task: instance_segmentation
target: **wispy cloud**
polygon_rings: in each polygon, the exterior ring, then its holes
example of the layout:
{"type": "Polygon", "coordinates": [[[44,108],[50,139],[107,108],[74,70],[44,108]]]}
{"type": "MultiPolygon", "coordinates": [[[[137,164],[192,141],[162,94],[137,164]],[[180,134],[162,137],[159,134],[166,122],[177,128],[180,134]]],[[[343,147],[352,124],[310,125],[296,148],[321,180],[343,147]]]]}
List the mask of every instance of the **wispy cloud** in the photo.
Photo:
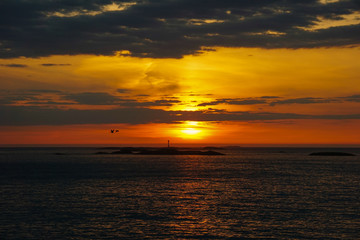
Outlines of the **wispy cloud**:
{"type": "Polygon", "coordinates": [[[218,99],[214,101],[208,102],[206,102],[198,104],[198,106],[207,106],[223,104],[234,105],[250,105],[263,104],[267,103],[267,101],[263,99],[255,99],[251,98],[247,99],[242,99],[236,98],[232,99],[228,98],[229,99],[218,99]]]}
{"type": "Polygon", "coordinates": [[[41,66],[48,67],[63,66],[71,66],[71,64],[60,64],[48,63],[44,63],[42,64],[41,65],[41,66]]]}
{"type": "Polygon", "coordinates": [[[15,68],[24,68],[28,67],[28,65],[22,64],[1,64],[0,66],[8,67],[15,68]]]}
{"type": "Polygon", "coordinates": [[[157,109],[141,108],[122,108],[107,110],[86,110],[70,109],[66,110],[53,108],[14,106],[0,106],[0,125],[6,126],[37,125],[54,125],[89,124],[127,123],[128,124],[163,123],[172,123],[182,121],[263,121],[301,119],[329,119],[333,120],[356,119],[360,119],[360,114],[334,115],[313,115],[286,113],[260,112],[234,112],[222,111],[218,112],[210,111],[169,111],[157,109]]]}
{"type": "MultiPolygon", "coordinates": [[[[42,104],[46,104],[46,101],[52,102],[53,106],[57,101],[60,105],[66,102],[71,102],[75,105],[80,105],[97,106],[104,105],[118,107],[170,107],[176,105],[186,105],[186,102],[183,102],[180,97],[169,95],[160,95],[157,99],[148,95],[131,95],[131,91],[127,89],[117,89],[116,93],[112,94],[105,92],[88,92],[70,93],[49,89],[33,89],[26,92],[16,92],[3,94],[1,104],[11,104],[21,102],[22,105],[29,105],[36,104],[37,101],[42,104]]],[[[221,98],[210,101],[205,101],[201,102],[195,101],[192,103],[198,107],[203,107],[223,105],[245,106],[250,105],[268,106],[285,105],[304,104],[308,105],[313,104],[326,104],[350,102],[360,102],[360,94],[355,94],[355,95],[339,97],[324,98],[316,97],[288,98],[277,96],[265,96],[249,98],[221,98]]],[[[194,94],[187,94],[183,96],[198,96],[210,98],[214,95],[194,94]]]]}
{"type": "Polygon", "coordinates": [[[279,104],[312,104],[323,103],[340,102],[338,99],[328,98],[321,98],[308,97],[304,98],[301,98],[285,99],[273,101],[269,104],[273,106],[279,104]]]}
{"type": "Polygon", "coordinates": [[[340,99],[345,100],[343,101],[356,102],[360,102],[360,94],[356,95],[353,95],[345,97],[341,97],[340,99]]]}

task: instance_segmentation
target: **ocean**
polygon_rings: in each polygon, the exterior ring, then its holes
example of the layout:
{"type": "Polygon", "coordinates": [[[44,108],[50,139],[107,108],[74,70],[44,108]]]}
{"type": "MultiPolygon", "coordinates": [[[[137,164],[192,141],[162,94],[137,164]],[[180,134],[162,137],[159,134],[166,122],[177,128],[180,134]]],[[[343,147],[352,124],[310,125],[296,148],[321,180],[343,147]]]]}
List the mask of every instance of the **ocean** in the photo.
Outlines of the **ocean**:
{"type": "Polygon", "coordinates": [[[308,156],[311,152],[328,151],[330,149],[300,148],[242,148],[234,150],[215,150],[227,154],[223,156],[94,155],[99,149],[91,148],[0,148],[0,239],[202,239],[360,239],[360,149],[331,149],[331,151],[351,152],[358,156],[308,156]]]}

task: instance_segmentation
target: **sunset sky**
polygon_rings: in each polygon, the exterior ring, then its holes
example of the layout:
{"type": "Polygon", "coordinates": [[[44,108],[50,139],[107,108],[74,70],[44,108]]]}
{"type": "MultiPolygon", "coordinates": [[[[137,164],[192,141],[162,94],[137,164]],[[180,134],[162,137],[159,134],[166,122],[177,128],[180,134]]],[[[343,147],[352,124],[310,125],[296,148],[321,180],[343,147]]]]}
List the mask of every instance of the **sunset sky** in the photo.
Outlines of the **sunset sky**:
{"type": "Polygon", "coordinates": [[[168,139],[175,144],[285,145],[289,144],[360,145],[360,2],[356,0],[300,0],[159,0],[155,1],[65,0],[0,0],[0,145],[43,144],[135,144],[167,144],[168,139]],[[111,134],[109,129],[119,129],[118,133],[111,134]]]}

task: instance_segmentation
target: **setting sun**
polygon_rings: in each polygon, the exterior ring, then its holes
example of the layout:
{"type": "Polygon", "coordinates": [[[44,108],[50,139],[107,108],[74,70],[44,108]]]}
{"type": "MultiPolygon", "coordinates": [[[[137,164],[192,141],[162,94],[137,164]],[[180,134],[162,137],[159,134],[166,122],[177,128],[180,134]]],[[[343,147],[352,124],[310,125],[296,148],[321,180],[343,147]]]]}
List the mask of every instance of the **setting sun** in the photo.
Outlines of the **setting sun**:
{"type": "Polygon", "coordinates": [[[359,218],[360,128],[360,0],[254,1],[215,0],[211,1],[159,0],[0,0],[0,193],[0,239],[24,239],[26,235],[34,239],[219,239],[359,239],[359,218]]]}
{"type": "Polygon", "coordinates": [[[205,125],[205,124],[201,122],[191,121],[187,121],[178,125],[174,131],[171,133],[178,137],[184,139],[203,139],[204,137],[209,135],[209,130],[205,125]]]}
{"type": "Polygon", "coordinates": [[[200,133],[202,131],[192,128],[187,128],[180,131],[183,133],[189,135],[196,135],[200,133]]]}

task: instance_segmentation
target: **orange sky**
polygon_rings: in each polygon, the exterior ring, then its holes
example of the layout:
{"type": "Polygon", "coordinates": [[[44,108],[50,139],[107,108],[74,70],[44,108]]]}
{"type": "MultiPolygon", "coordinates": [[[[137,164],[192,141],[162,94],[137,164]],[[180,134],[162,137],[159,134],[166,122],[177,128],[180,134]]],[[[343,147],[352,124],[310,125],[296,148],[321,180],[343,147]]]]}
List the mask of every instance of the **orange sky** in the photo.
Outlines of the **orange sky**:
{"type": "MultiPolygon", "coordinates": [[[[359,114],[360,98],[349,99],[360,92],[360,86],[357,82],[360,76],[358,59],[360,55],[360,48],[346,48],[283,50],[238,49],[224,48],[198,56],[187,56],[181,59],[145,59],[128,57],[58,56],[35,59],[22,59],[0,60],[2,66],[1,79],[5,80],[1,86],[2,92],[18,98],[32,92],[36,98],[18,99],[8,106],[17,106],[71,109],[113,109],[122,104],[106,104],[91,102],[82,104],[62,96],[80,93],[103,93],[144,103],[160,100],[166,101],[177,100],[173,104],[166,106],[148,106],[152,109],[162,109],[166,111],[208,111],[209,108],[232,112],[277,113],[290,113],[314,116],[321,115],[350,115],[359,114]],[[28,66],[23,68],[4,67],[8,64],[22,64],[28,66]],[[66,65],[45,67],[40,64],[49,63],[66,65]],[[251,104],[246,101],[258,99],[267,101],[251,104]],[[319,102],[302,103],[301,99],[308,99],[319,102]],[[219,99],[230,99],[229,103],[225,101],[214,104],[219,99]],[[198,106],[212,101],[214,105],[198,106]],[[239,101],[233,105],[230,101],[239,101]]],[[[172,139],[174,143],[233,144],[359,144],[360,119],[308,119],[257,119],[234,121],[215,120],[211,121],[193,121],[180,123],[114,124],[54,124],[22,126],[2,126],[0,144],[137,144],[166,143],[167,139],[172,139]],[[109,129],[121,129],[119,134],[109,134],[109,129]]]]}
{"type": "MultiPolygon", "coordinates": [[[[205,33],[204,44],[199,46],[182,45],[170,47],[156,48],[140,53],[138,48],[120,48],[111,54],[105,53],[106,43],[101,48],[104,54],[89,51],[63,50],[60,42],[58,52],[53,48],[46,49],[40,44],[25,49],[14,41],[13,48],[21,52],[7,57],[6,52],[12,52],[12,48],[2,48],[12,40],[0,40],[0,145],[35,144],[166,144],[168,139],[175,144],[261,144],[331,144],[360,145],[360,61],[360,43],[350,41],[351,35],[346,35],[350,43],[341,43],[345,38],[331,44],[320,45],[328,40],[323,32],[359,27],[359,12],[346,4],[351,9],[338,14],[339,18],[328,18],[320,12],[315,20],[308,16],[312,22],[304,25],[294,25],[297,30],[304,35],[304,47],[296,47],[295,38],[291,41],[281,38],[291,36],[293,30],[276,31],[270,28],[261,32],[253,25],[254,31],[243,33],[256,39],[269,38],[274,45],[244,46],[233,44],[209,44],[207,37],[223,37],[223,41],[230,41],[225,33],[205,33]],[[310,34],[319,34],[317,45],[311,46],[317,38],[310,34]],[[111,134],[109,129],[119,129],[119,133],[111,134]],[[279,39],[280,48],[274,39],[279,39]]],[[[140,3],[131,2],[124,4],[111,3],[95,10],[81,12],[64,9],[47,13],[46,18],[71,21],[83,17],[89,20],[103,15],[135,11],[140,3]]],[[[238,20],[227,15],[239,14],[227,9],[225,16],[191,18],[182,26],[203,28],[238,20]]],[[[319,6],[325,9],[332,4],[345,4],[340,1],[318,1],[319,6]]],[[[148,34],[145,42],[131,45],[155,44],[148,34]]],[[[167,23],[170,19],[156,18],[158,22],[167,23]]],[[[196,38],[185,35],[183,42],[196,38]]],[[[281,14],[290,14],[290,10],[282,10],[281,14]]],[[[259,16],[254,14],[249,21],[259,16]]],[[[142,26],[138,26],[137,31],[142,31],[142,26]]],[[[280,13],[274,10],[275,15],[280,13]]]]}

